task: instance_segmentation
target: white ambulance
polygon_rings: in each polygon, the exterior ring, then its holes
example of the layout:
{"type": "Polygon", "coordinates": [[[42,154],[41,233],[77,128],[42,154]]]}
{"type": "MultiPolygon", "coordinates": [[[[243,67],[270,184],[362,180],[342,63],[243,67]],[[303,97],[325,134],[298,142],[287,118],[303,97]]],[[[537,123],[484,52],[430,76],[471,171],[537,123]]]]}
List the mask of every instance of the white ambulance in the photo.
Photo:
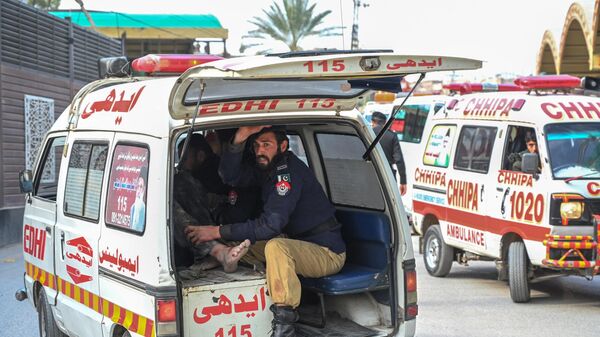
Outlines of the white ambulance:
{"type": "MultiPolygon", "coordinates": [[[[414,172],[413,203],[416,228],[422,234],[420,250],[424,252],[425,265],[431,275],[442,277],[449,274],[453,260],[466,265],[469,260],[495,260],[501,281],[508,279],[512,301],[525,302],[530,300],[529,284],[559,275],[570,274],[592,277],[599,271],[598,242],[598,217],[600,210],[600,98],[572,93],[582,85],[580,79],[569,75],[520,77],[515,82],[516,86],[500,87],[501,91],[520,90],[516,92],[476,92],[471,85],[461,85],[474,93],[456,96],[448,102],[444,113],[434,115],[426,133],[427,140],[414,172]]],[[[491,88],[478,88],[485,91],[491,88]]]]}
{"type": "Polygon", "coordinates": [[[481,61],[446,57],[404,56],[386,52],[344,53],[320,52],[292,53],[216,61],[196,66],[203,61],[191,56],[153,55],[133,61],[133,69],[156,76],[130,76],[124,71],[127,65],[116,60],[101,65],[112,77],[93,82],[83,88],[47,134],[33,172],[21,172],[20,181],[26,196],[23,230],[23,244],[25,261],[24,288],[16,293],[18,300],[28,298],[38,311],[41,336],[119,337],[126,336],[268,336],[271,329],[270,299],[264,273],[241,265],[235,273],[226,273],[220,268],[200,272],[175,266],[173,211],[173,178],[177,168],[176,146],[189,132],[212,133],[250,125],[285,125],[293,148],[316,175],[337,211],[347,248],[347,262],[340,273],[321,279],[303,279],[303,302],[300,308],[304,323],[296,326],[297,335],[327,336],[335,334],[347,336],[414,336],[417,312],[416,273],[409,227],[392,174],[380,147],[375,147],[375,136],[355,108],[360,97],[380,83],[400,85],[400,77],[409,73],[480,68],[481,61]],[[171,72],[170,78],[156,75],[171,72]]]}

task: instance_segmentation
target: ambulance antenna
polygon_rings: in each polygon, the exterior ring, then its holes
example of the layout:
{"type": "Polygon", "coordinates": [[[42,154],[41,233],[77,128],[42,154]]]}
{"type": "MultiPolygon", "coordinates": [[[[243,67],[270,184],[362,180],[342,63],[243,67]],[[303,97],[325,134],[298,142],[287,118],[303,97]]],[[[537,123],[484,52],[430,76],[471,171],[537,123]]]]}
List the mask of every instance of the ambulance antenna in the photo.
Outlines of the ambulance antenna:
{"type": "MultiPolygon", "coordinates": [[[[187,132],[186,138],[180,155],[179,162],[179,163],[183,162],[184,158],[187,153],[187,149],[193,132],[193,130],[195,123],[196,118],[198,114],[199,108],[203,94],[205,89],[206,84],[203,79],[199,80],[200,87],[200,91],[193,118],[192,117],[192,122],[187,132]]],[[[179,169],[180,165],[178,165],[179,169]]]]}

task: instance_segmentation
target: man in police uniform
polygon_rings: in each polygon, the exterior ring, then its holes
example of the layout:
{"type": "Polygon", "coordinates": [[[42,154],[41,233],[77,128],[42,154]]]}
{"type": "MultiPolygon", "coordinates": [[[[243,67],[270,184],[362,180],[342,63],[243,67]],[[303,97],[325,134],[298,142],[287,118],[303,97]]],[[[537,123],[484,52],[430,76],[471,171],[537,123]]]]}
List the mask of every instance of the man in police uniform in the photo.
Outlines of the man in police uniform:
{"type": "MultiPolygon", "coordinates": [[[[405,164],[399,142],[396,135],[388,129],[383,136],[380,141],[382,147],[394,175],[396,178],[396,170],[391,166],[395,163],[400,177],[400,191],[401,195],[405,195],[406,191],[406,173],[405,164]]],[[[371,124],[375,134],[378,134],[382,129],[387,119],[385,115],[378,111],[373,111],[371,119],[371,124]]]]}
{"type": "Polygon", "coordinates": [[[340,227],[334,216],[335,209],[328,199],[312,171],[295,155],[288,150],[288,140],[285,132],[278,129],[259,127],[241,127],[225,149],[221,159],[220,172],[226,183],[236,186],[246,186],[258,183],[262,187],[263,212],[257,219],[228,225],[216,226],[188,227],[187,233],[192,242],[202,242],[221,238],[227,240],[242,240],[247,239],[256,244],[250,248],[253,254],[266,262],[266,273],[269,292],[274,304],[270,309],[274,312],[273,337],[295,336],[293,324],[299,319],[296,309],[300,305],[301,285],[297,274],[311,278],[327,276],[339,272],[345,261],[345,245],[342,239],[340,227]],[[253,145],[256,165],[242,165],[242,155],[246,140],[256,133],[253,145]],[[265,245],[263,240],[268,240],[265,245]]]}

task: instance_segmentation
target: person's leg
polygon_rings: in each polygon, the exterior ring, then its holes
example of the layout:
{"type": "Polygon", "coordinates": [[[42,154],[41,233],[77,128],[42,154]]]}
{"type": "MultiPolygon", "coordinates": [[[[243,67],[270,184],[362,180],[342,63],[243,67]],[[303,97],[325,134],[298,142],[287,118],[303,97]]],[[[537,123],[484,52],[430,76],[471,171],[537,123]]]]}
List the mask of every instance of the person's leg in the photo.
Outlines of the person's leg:
{"type": "Polygon", "coordinates": [[[304,241],[291,239],[277,238],[269,241],[265,248],[265,252],[267,268],[267,280],[272,300],[275,304],[287,305],[295,308],[300,304],[301,286],[297,274],[307,277],[314,278],[335,274],[343,267],[345,260],[345,253],[340,254],[336,254],[324,247],[304,241]]]}
{"type": "Polygon", "coordinates": [[[295,336],[293,324],[298,320],[298,314],[296,310],[300,303],[301,295],[301,285],[297,274],[307,277],[320,277],[337,273],[345,263],[345,253],[335,254],[328,249],[318,245],[304,241],[280,238],[269,240],[265,248],[265,255],[267,267],[267,282],[273,305],[270,309],[274,312],[273,329],[275,337],[295,336]]]}
{"type": "Polygon", "coordinates": [[[214,257],[223,265],[224,271],[229,273],[233,272],[237,270],[238,261],[245,255],[248,250],[250,246],[250,240],[246,240],[236,246],[230,247],[220,243],[215,244],[210,251],[210,255],[214,257]]]}

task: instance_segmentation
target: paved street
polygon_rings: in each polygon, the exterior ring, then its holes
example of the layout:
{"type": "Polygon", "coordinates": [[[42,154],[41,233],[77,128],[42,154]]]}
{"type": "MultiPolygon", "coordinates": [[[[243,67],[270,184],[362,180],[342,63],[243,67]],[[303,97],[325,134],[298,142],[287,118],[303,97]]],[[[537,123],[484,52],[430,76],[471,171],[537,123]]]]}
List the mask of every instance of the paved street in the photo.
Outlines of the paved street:
{"type": "Polygon", "coordinates": [[[0,337],[31,337],[38,336],[38,327],[37,314],[33,306],[27,301],[19,302],[15,299],[14,294],[16,290],[23,287],[24,264],[22,254],[22,249],[20,244],[6,246],[0,249],[0,304],[0,337]]]}
{"type": "MultiPolygon", "coordinates": [[[[423,264],[423,256],[416,253],[418,276],[419,314],[417,324],[417,337],[443,336],[480,337],[502,336],[506,337],[527,336],[567,336],[575,333],[587,336],[600,336],[600,331],[596,323],[600,314],[600,277],[590,282],[582,278],[570,277],[560,278],[533,285],[532,298],[531,302],[524,304],[516,304],[511,301],[508,286],[506,282],[496,280],[497,275],[493,262],[472,262],[468,268],[455,263],[449,275],[445,278],[435,278],[428,275],[423,264]]],[[[417,251],[417,237],[413,236],[413,245],[417,251]]]]}
{"type": "MultiPolygon", "coordinates": [[[[533,298],[531,302],[526,304],[515,304],[510,300],[508,287],[505,282],[497,281],[493,263],[485,262],[474,262],[468,267],[455,265],[447,278],[435,278],[428,275],[424,268],[421,255],[417,254],[418,285],[419,297],[419,314],[417,324],[417,337],[450,336],[472,337],[515,336],[567,336],[575,332],[591,336],[600,336],[600,332],[595,323],[600,315],[600,278],[590,282],[582,278],[561,278],[534,285],[533,298]]],[[[23,262],[20,245],[13,245],[0,249],[0,300],[3,304],[0,308],[0,337],[24,337],[37,336],[37,314],[29,302],[17,302],[14,298],[14,291],[22,285],[23,262]]],[[[413,242],[416,248],[416,237],[413,237],[413,242]]]]}

